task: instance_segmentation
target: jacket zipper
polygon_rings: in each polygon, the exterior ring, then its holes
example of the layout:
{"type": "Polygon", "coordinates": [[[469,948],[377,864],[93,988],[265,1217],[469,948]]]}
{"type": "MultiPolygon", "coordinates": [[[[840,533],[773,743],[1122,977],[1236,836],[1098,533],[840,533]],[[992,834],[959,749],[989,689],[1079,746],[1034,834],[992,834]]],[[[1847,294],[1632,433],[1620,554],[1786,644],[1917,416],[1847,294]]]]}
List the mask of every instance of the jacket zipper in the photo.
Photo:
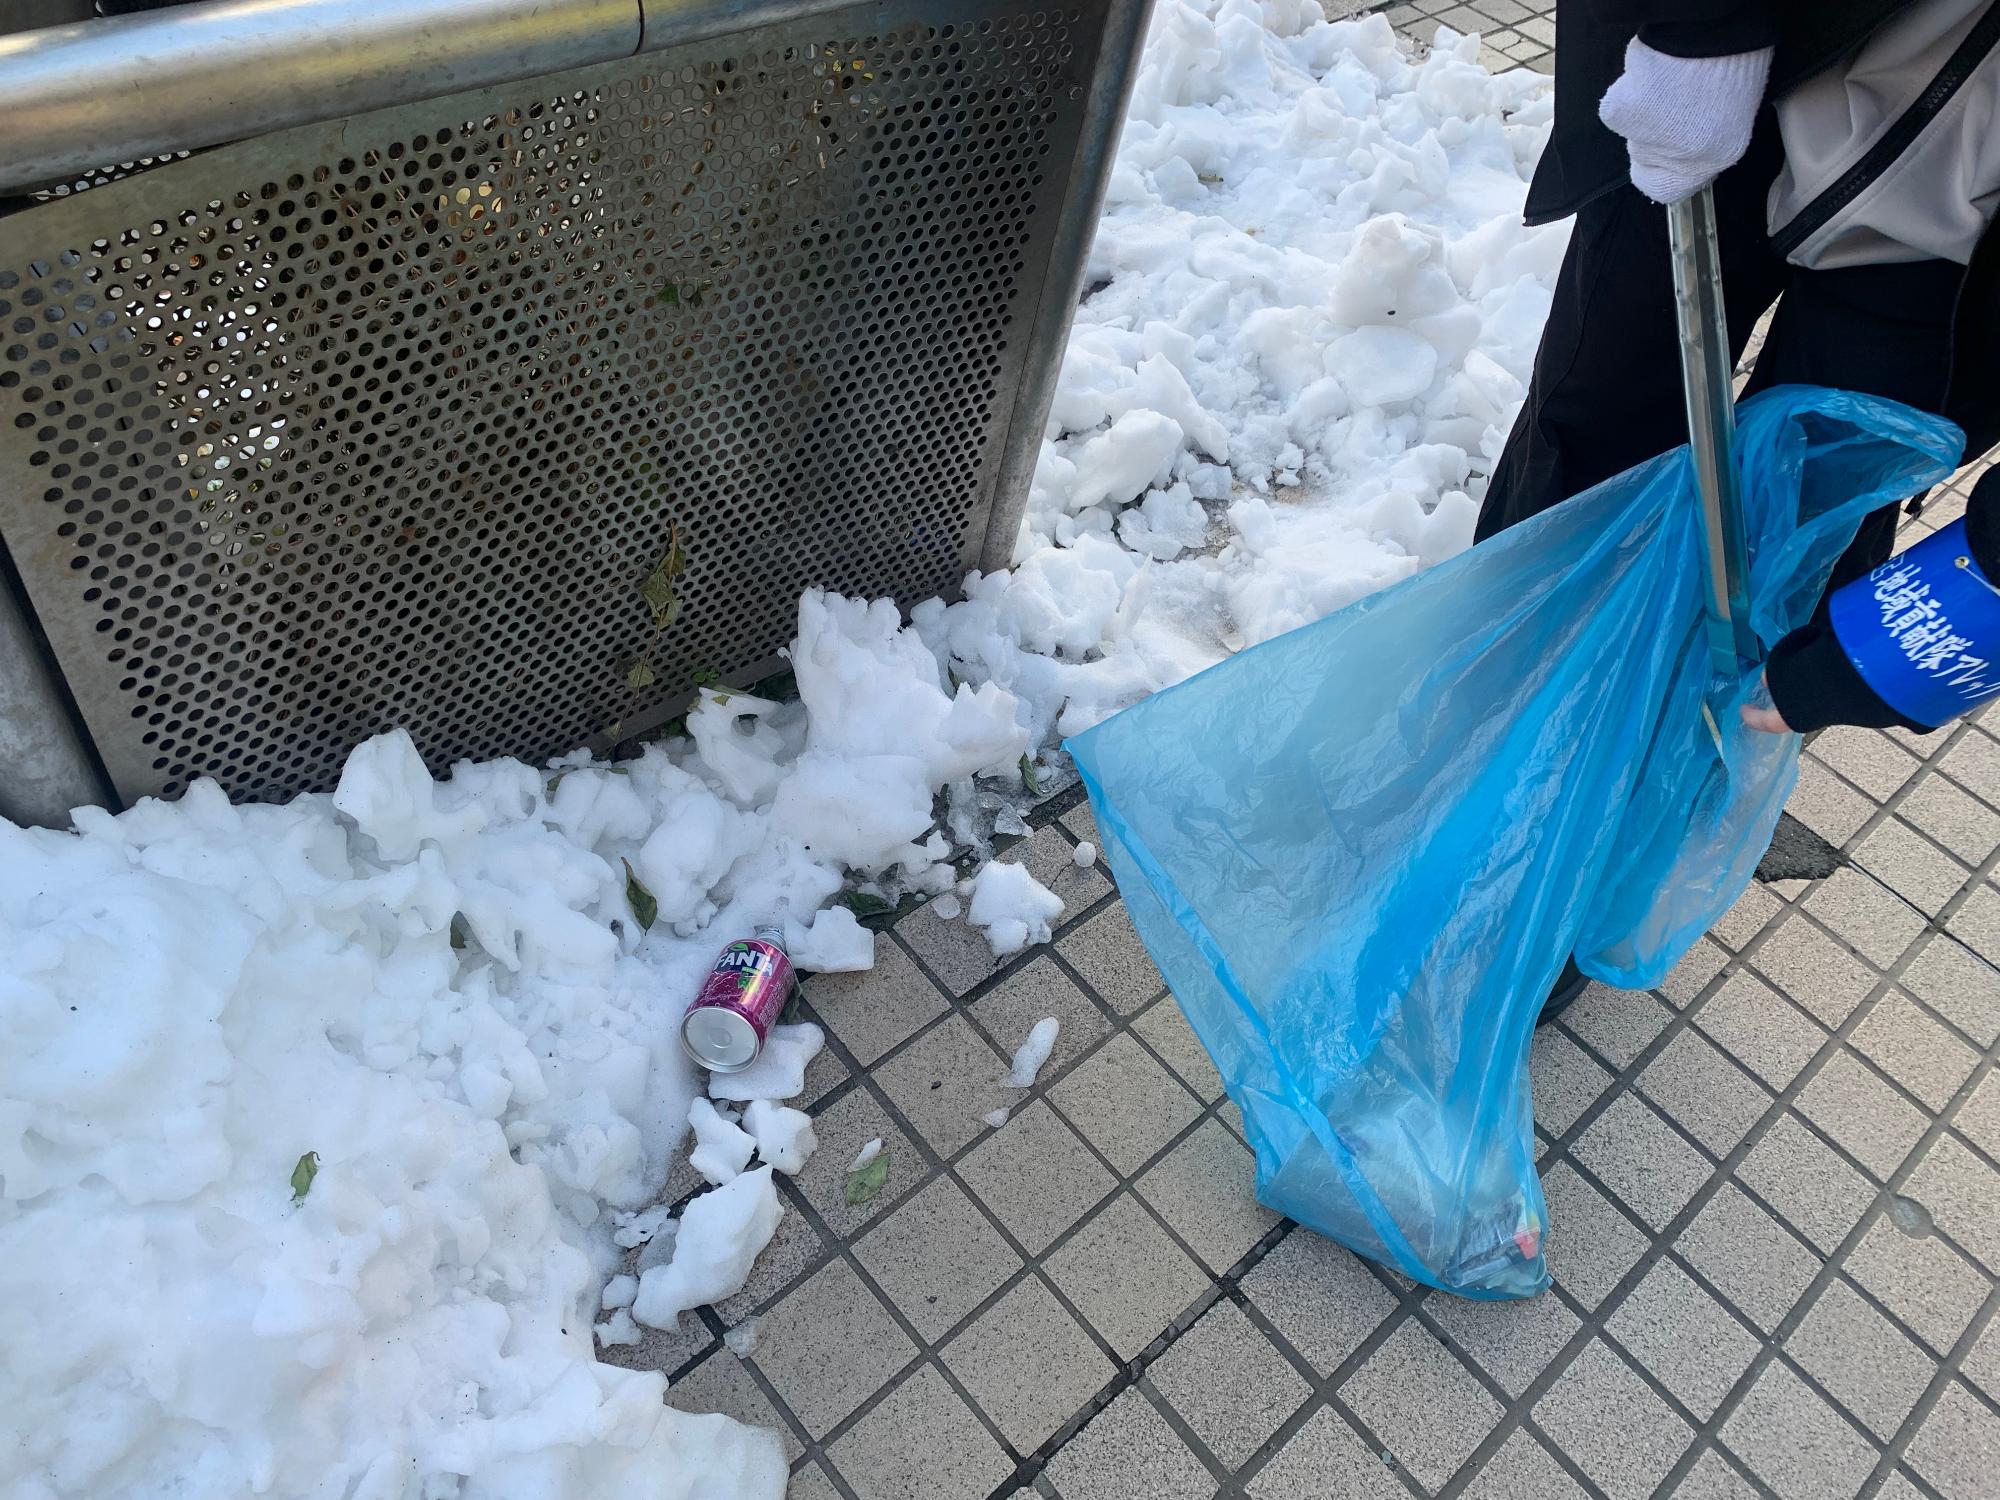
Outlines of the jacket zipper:
{"type": "Polygon", "coordinates": [[[1771,247],[1780,259],[1785,259],[1849,205],[1916,141],[2000,41],[2000,3],[1989,7],[1927,87],[1855,165],[1801,209],[1790,222],[1771,235],[1771,247]]]}

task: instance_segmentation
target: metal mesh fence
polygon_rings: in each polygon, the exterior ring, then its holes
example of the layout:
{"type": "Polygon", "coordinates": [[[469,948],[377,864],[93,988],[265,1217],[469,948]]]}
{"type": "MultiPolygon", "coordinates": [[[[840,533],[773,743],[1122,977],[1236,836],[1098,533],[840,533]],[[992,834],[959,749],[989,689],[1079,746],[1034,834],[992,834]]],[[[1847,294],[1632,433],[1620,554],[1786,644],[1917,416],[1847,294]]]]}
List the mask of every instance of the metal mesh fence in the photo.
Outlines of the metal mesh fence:
{"type": "Polygon", "coordinates": [[[121,797],[174,792],[204,774],[241,799],[329,786],[348,747],[387,726],[406,725],[435,767],[461,757],[540,756],[665,719],[699,670],[741,675],[770,665],[808,585],[911,600],[949,589],[978,556],[1080,126],[1097,36],[1081,12],[1007,3],[853,9],[634,59],[254,139],[32,202],[0,220],[0,523],[12,563],[80,716],[121,797]],[[659,642],[639,588],[677,527],[688,557],[680,616],[659,642]],[[651,686],[630,687],[631,662],[650,651],[651,686]]]}

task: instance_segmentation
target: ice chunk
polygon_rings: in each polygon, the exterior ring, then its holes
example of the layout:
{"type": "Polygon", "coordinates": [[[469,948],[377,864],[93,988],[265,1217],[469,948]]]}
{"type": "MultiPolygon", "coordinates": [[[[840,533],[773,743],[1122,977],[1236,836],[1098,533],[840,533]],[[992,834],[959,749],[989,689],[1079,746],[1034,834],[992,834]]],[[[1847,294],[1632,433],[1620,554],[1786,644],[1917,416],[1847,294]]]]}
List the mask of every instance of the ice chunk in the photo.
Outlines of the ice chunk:
{"type": "Polygon", "coordinates": [[[963,904],[957,894],[948,893],[937,896],[930,904],[932,913],[941,921],[954,921],[963,914],[963,904]]]}
{"type": "Polygon", "coordinates": [[[696,1097],[690,1105],[689,1121],[697,1143],[689,1156],[690,1165],[711,1184],[722,1185],[732,1180],[745,1169],[756,1147],[754,1138],[736,1124],[723,1117],[706,1098],[696,1097]]]}
{"type": "Polygon", "coordinates": [[[749,1315],[725,1332],[723,1342],[730,1351],[739,1358],[747,1359],[754,1353],[758,1345],[762,1318],[749,1315]]]}
{"type": "Polygon", "coordinates": [[[334,807],[351,818],[359,830],[373,839],[382,858],[394,864],[412,860],[425,840],[451,845],[478,831],[486,823],[486,811],[476,799],[449,811],[438,807],[437,789],[407,731],[399,728],[367,740],[348,756],[332,798],[334,807]]]}
{"type": "Polygon", "coordinates": [[[685,923],[711,915],[708,895],[737,859],[755,847],[760,831],[755,821],[691,776],[681,773],[665,804],[662,823],[641,848],[635,862],[639,874],[658,904],[658,919],[669,924],[685,923]]]}
{"type": "Polygon", "coordinates": [[[670,1210],[666,1205],[657,1205],[635,1213],[614,1212],[613,1221],[616,1226],[613,1235],[613,1242],[622,1248],[631,1248],[646,1244],[671,1223],[670,1210]]]}
{"type": "Polygon", "coordinates": [[[711,1074],[708,1091],[710,1098],[735,1101],[790,1099],[803,1091],[805,1069],[824,1044],[824,1032],[817,1024],[774,1025],[757,1059],[745,1070],[732,1074],[711,1074]]]}
{"type": "Polygon", "coordinates": [[[807,925],[790,918],[786,924],[786,950],[798,969],[814,972],[857,972],[872,969],[875,949],[875,935],[860,924],[853,911],[843,905],[821,909],[807,925]]]}
{"type": "Polygon", "coordinates": [[[691,1201],[681,1215],[672,1261],[645,1271],[630,1313],[637,1321],[656,1328],[673,1328],[682,1312],[725,1299],[743,1287],[757,1256],[772,1237],[782,1213],[770,1166],[751,1171],[691,1201]]]}
{"type": "Polygon", "coordinates": [[[1107,431],[1088,441],[1076,456],[1077,477],[1070,496],[1070,509],[1077,512],[1102,503],[1123,504],[1132,501],[1165,478],[1170,463],[1181,450],[1185,436],[1180,423],[1162,413],[1137,408],[1118,418],[1107,431]]]}
{"type": "Polygon", "coordinates": [[[663,1265],[671,1260],[679,1221],[669,1220],[656,1235],[645,1243],[631,1263],[634,1272],[642,1278],[645,1271],[656,1265],[663,1265]]]}
{"type": "Polygon", "coordinates": [[[1099,643],[1117,612],[1138,565],[1130,553],[1101,537],[1084,535],[1068,547],[1045,549],[1020,567],[1006,580],[999,604],[1000,622],[1031,651],[1045,652],[1065,651],[1079,657],[1099,643]]]}
{"type": "Polygon", "coordinates": [[[1334,275],[1329,305],[1335,320],[1348,325],[1401,324],[1459,305],[1463,301],[1447,270],[1442,236],[1434,229],[1420,228],[1398,212],[1376,217],[1363,226],[1334,275]]]}
{"type": "Polygon", "coordinates": [[[1379,406],[1408,402],[1427,390],[1435,375],[1438,357],[1435,347],[1420,334],[1407,329],[1367,326],[1334,341],[1327,362],[1356,406],[1379,406]]]}
{"type": "Polygon", "coordinates": [[[1078,844],[1073,851],[1073,862],[1079,869],[1089,869],[1094,865],[1097,855],[1096,846],[1087,840],[1078,844]]]}
{"type": "Polygon", "coordinates": [[[814,857],[865,872],[878,872],[900,863],[915,871],[938,857],[918,846],[932,819],[932,795],[949,780],[1011,767],[1028,746],[1014,696],[996,683],[964,684],[947,696],[939,663],[916,631],[905,627],[893,602],[852,600],[812,591],[800,598],[798,636],[792,652],[802,702],[811,717],[806,747],[773,795],[772,819],[801,841],[814,857]]]}
{"type": "Polygon", "coordinates": [[[849,1167],[850,1173],[859,1171],[875,1159],[883,1150],[883,1139],[879,1137],[870,1139],[860,1150],[849,1167]]]}
{"type": "Polygon", "coordinates": [[[984,867],[974,879],[968,919],[985,930],[994,953],[1003,957],[1050,938],[1051,924],[1062,912],[1062,900],[1046,889],[1020,864],[994,862],[984,867]]]}
{"type": "Polygon", "coordinates": [[[1125,510],[1118,517],[1117,534],[1121,543],[1128,549],[1160,561],[1170,561],[1188,549],[1202,547],[1207,535],[1207,516],[1185,482],[1177,482],[1168,488],[1149,492],[1139,506],[1125,510]]]}
{"type": "MultiPolygon", "coordinates": [[[[1128,397],[1110,402],[1110,415],[1120,415],[1134,409],[1149,410],[1174,420],[1194,446],[1218,462],[1226,462],[1229,456],[1228,431],[1222,420],[1199,403],[1182,372],[1167,353],[1154,353],[1140,361],[1128,397]]],[[[1168,330],[1168,336],[1178,334],[1178,330],[1168,330]]]]}
{"type": "Polygon", "coordinates": [[[595,1327],[594,1331],[598,1344],[605,1346],[629,1346],[639,1344],[643,1335],[634,1320],[629,1308],[621,1306],[612,1312],[610,1317],[595,1327]]]}
{"type": "Polygon", "coordinates": [[[606,1312],[629,1307],[636,1294],[638,1282],[634,1275],[618,1275],[609,1279],[600,1297],[600,1305],[606,1312]]]}
{"type": "Polygon", "coordinates": [[[764,1099],[750,1101],[744,1112],[744,1125],[755,1140],[758,1155],[761,1160],[789,1176],[797,1176],[818,1143],[809,1115],[764,1099]]]}
{"type": "Polygon", "coordinates": [[[1053,1016],[1037,1021],[1014,1055],[1011,1068],[1005,1082],[1008,1087],[1020,1089],[1031,1088],[1053,1049],[1059,1030],[1059,1020],[1053,1016]]]}
{"type": "Polygon", "coordinates": [[[703,688],[686,721],[704,767],[714,775],[737,806],[750,810],[770,802],[782,777],[786,747],[784,737],[764,720],[779,711],[779,704],[750,695],[703,688]]]}
{"type": "Polygon", "coordinates": [[[796,763],[775,796],[772,818],[795,835],[813,856],[870,874],[917,856],[916,842],[932,824],[932,788],[927,779],[924,760],[912,754],[858,756],[810,748],[796,763]]]}
{"type": "Polygon", "coordinates": [[[991,1128],[998,1129],[1006,1123],[1010,1116],[1010,1110],[1004,1106],[985,1113],[980,1117],[983,1123],[991,1128]]]}

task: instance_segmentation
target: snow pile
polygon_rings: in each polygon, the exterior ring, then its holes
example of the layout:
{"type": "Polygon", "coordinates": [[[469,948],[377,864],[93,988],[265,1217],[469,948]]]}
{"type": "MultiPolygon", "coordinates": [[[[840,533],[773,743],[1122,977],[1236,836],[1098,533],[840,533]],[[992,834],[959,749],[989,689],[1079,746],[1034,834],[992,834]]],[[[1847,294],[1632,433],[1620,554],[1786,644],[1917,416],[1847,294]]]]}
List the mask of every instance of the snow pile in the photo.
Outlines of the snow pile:
{"type": "Polygon", "coordinates": [[[0,1281],[9,1334],[0,1417],[0,1491],[12,1495],[780,1495],[786,1466],[771,1435],[663,1407],[661,1378],[596,1364],[590,1326],[612,1258],[606,1210],[648,1203],[682,1134],[693,1092],[671,1017],[706,965],[710,943],[642,942],[624,907],[621,871],[592,842],[630,849],[688,789],[663,754],[612,772],[572,769],[551,802],[543,775],[513,762],[463,768],[442,787],[425,774],[406,736],[394,733],[357,750],[335,795],[236,809],[205,783],[174,804],[79,814],[77,836],[0,828],[0,1281]]]}
{"type": "Polygon", "coordinates": [[[811,595],[799,607],[798,706],[709,693],[689,737],[612,768],[571,761],[550,774],[510,761],[461,766],[439,784],[400,730],[358,747],[334,792],[281,807],[230,807],[210,783],[116,817],[85,810],[74,834],[0,831],[0,1289],[10,1333],[0,1431],[0,1491],[40,1496],[166,1493],[443,1494],[531,1496],[622,1492],[777,1497],[786,1468],[772,1436],[662,1407],[662,1380],[594,1363],[591,1324],[621,1248],[644,1243],[651,1264],[598,1336],[613,1343],[737,1289],[781,1216],[772,1172],[797,1172],[815,1143],[808,1119],[788,1107],[824,1037],[816,1025],[778,1027],[753,1068],[713,1080],[713,1098],[748,1103],[740,1119],[696,1098],[676,1027],[721,942],[781,920],[807,963],[865,967],[873,939],[830,901],[855,874],[943,890],[955,880],[931,808],[943,785],[987,772],[1013,782],[1026,740],[1012,697],[996,685],[949,689],[936,660],[889,606],[811,595]],[[672,1223],[650,1204],[692,1119],[697,1169],[717,1186],[672,1223]],[[628,863],[658,906],[643,932],[626,886],[628,863]],[[291,1186],[309,1152],[319,1165],[296,1204],[291,1186]]]}
{"type": "Polygon", "coordinates": [[[1044,746],[1243,648],[1325,615],[1468,545],[1484,483],[1522,399],[1568,229],[1520,225],[1526,181],[1553,118],[1546,80],[1524,71],[1494,77],[1477,63],[1477,44],[1442,28],[1432,52],[1414,63],[1381,15],[1328,24],[1315,0],[1160,0],[1120,149],[1011,572],[970,578],[963,602],[920,605],[916,625],[961,680],[1002,685],[1021,699],[1034,746],[1044,746]]]}

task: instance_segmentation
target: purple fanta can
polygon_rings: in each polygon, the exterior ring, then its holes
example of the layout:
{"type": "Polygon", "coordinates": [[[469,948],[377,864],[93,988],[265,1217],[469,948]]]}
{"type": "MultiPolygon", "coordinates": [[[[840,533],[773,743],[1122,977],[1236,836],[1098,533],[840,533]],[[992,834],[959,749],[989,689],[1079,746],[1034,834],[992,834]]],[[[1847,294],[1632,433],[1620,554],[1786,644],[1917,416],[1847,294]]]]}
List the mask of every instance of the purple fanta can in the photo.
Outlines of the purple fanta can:
{"type": "Polygon", "coordinates": [[[740,1072],[754,1062],[789,998],[794,982],[793,967],[784,949],[780,928],[758,928],[753,938],[731,943],[718,957],[700,991],[683,1018],[681,1033],[684,1049],[692,1059],[718,1073],[740,1072]]]}

